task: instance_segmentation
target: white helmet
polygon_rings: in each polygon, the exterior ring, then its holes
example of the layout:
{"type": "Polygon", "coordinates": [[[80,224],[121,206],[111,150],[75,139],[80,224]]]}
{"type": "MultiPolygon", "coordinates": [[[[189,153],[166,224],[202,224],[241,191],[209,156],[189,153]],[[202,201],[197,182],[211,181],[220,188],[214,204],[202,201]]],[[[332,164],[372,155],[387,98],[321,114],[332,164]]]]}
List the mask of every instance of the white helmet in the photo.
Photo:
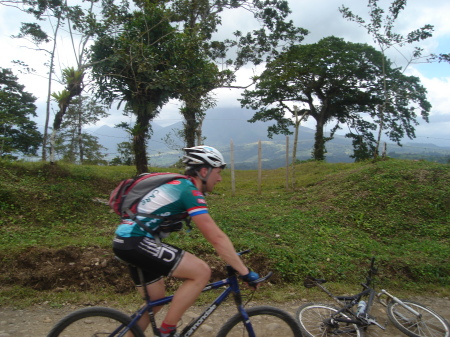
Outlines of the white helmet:
{"type": "Polygon", "coordinates": [[[189,166],[207,165],[215,168],[219,167],[223,169],[226,165],[226,164],[222,155],[218,150],[212,147],[208,146],[197,146],[189,148],[183,148],[186,153],[183,157],[183,163],[189,166]]]}

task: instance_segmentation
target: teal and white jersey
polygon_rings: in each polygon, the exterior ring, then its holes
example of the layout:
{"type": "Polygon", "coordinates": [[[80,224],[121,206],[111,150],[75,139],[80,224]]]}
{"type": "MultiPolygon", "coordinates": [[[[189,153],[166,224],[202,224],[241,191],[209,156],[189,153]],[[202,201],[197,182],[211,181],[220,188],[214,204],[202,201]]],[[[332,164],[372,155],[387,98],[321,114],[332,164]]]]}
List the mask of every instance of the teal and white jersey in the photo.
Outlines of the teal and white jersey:
{"type": "MultiPolygon", "coordinates": [[[[187,179],[178,179],[162,185],[146,194],[139,204],[137,208],[138,213],[153,214],[159,216],[165,216],[176,215],[186,213],[192,217],[201,214],[208,213],[207,205],[204,196],[196,187],[193,182],[187,179]]],[[[123,219],[121,223],[116,230],[116,235],[123,237],[129,237],[146,236],[151,237],[151,235],[145,231],[136,223],[129,219],[123,219]]],[[[147,217],[138,216],[138,219],[151,228],[155,228],[164,220],[147,217]]]]}

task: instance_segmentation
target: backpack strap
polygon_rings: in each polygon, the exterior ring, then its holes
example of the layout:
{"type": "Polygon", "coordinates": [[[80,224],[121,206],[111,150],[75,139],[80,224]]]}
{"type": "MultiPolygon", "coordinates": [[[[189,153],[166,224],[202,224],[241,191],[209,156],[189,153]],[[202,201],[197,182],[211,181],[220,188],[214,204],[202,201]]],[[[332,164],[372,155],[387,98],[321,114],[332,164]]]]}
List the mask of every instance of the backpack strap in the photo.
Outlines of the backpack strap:
{"type": "Polygon", "coordinates": [[[126,208],[125,211],[130,219],[137,223],[143,230],[150,234],[154,238],[156,243],[159,245],[161,244],[161,240],[159,234],[160,231],[158,230],[159,226],[154,229],[152,229],[145,225],[142,221],[137,218],[137,216],[142,216],[159,219],[164,220],[173,220],[174,223],[180,221],[184,221],[186,225],[190,230],[192,227],[190,224],[191,219],[183,214],[178,214],[170,216],[160,216],[152,214],[142,213],[134,213],[128,208],[126,208]]]}
{"type": "Polygon", "coordinates": [[[151,235],[155,240],[157,244],[157,245],[161,245],[161,241],[159,236],[157,232],[156,231],[151,229],[138,219],[137,218],[137,214],[134,214],[131,210],[127,208],[125,211],[131,220],[132,220],[136,223],[145,231],[151,235]]]}

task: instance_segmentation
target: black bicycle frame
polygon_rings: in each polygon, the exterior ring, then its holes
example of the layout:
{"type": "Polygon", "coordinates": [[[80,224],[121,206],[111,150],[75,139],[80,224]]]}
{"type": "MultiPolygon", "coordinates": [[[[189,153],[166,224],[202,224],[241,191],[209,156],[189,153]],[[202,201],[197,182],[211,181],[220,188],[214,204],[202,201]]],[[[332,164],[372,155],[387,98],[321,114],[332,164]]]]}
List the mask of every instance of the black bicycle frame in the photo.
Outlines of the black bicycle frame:
{"type": "Polygon", "coordinates": [[[361,325],[362,319],[354,312],[350,309],[360,301],[364,296],[369,296],[366,307],[362,314],[367,314],[371,307],[373,303],[375,295],[375,291],[369,285],[371,280],[369,279],[367,283],[361,285],[366,289],[361,292],[355,295],[351,296],[337,296],[334,298],[338,301],[344,302],[344,307],[340,309],[334,314],[332,315],[334,320],[338,322],[351,323],[361,325]],[[333,317],[343,312],[347,312],[351,314],[356,319],[342,317],[340,318],[333,317]]]}

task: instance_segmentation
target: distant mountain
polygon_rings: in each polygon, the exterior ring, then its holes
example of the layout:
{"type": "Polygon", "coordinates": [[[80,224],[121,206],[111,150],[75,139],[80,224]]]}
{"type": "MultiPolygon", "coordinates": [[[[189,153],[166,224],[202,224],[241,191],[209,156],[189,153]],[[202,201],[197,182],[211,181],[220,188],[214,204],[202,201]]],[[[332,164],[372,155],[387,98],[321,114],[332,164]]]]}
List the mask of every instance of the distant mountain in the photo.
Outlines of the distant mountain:
{"type": "MultiPolygon", "coordinates": [[[[204,143],[218,148],[224,155],[228,163],[230,159],[230,141],[233,140],[235,165],[236,169],[257,169],[258,141],[262,142],[263,167],[267,169],[285,166],[286,135],[275,135],[271,140],[267,136],[267,128],[274,122],[261,122],[249,123],[248,121],[253,115],[252,111],[236,108],[223,109],[218,108],[207,112],[203,125],[203,135],[205,139],[204,143]]],[[[181,148],[183,143],[176,137],[176,131],[183,129],[183,123],[179,122],[165,127],[152,122],[153,133],[148,143],[148,151],[151,165],[163,167],[172,165],[180,158],[181,152],[170,148],[167,144],[167,138],[181,148]]],[[[445,148],[432,144],[419,144],[406,144],[402,147],[392,144],[387,145],[388,156],[395,157],[406,156],[410,159],[423,159],[424,154],[431,152],[438,156],[450,157],[450,148],[445,148]]],[[[107,148],[108,158],[111,159],[117,156],[117,144],[129,140],[129,136],[124,130],[105,126],[90,132],[99,138],[99,143],[107,148]]],[[[325,159],[329,162],[354,162],[350,156],[353,152],[351,140],[340,135],[335,135],[334,139],[326,144],[327,151],[325,159]]],[[[297,155],[297,160],[306,160],[311,158],[311,152],[314,142],[314,130],[300,126],[297,155]]],[[[293,134],[289,138],[290,153],[293,146],[293,134]]]]}

